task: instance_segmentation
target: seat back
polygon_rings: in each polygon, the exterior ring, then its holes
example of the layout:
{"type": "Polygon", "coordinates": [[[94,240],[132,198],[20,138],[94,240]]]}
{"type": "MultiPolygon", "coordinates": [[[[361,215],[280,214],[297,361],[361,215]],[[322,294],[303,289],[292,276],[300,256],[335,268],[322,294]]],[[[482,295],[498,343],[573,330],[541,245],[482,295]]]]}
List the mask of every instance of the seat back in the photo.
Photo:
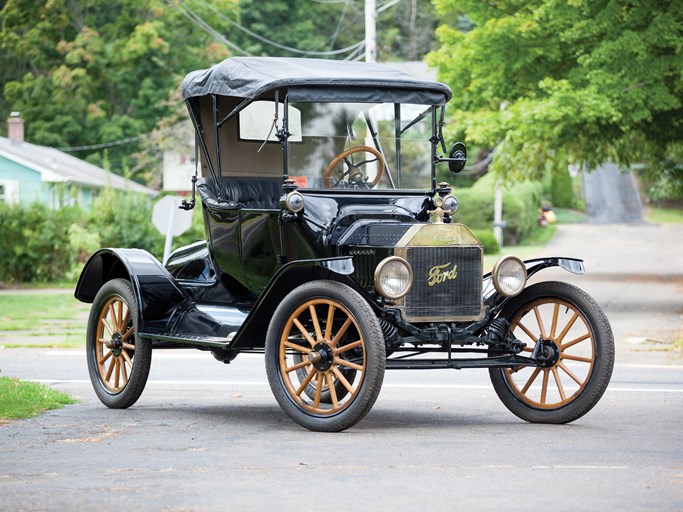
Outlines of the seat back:
{"type": "Polygon", "coordinates": [[[279,209],[279,200],[282,194],[282,179],[266,177],[224,177],[218,181],[218,191],[211,178],[202,178],[198,180],[197,188],[203,202],[212,208],[223,209],[247,209],[268,210],[279,209]],[[216,191],[220,192],[221,202],[217,197],[216,191]]]}

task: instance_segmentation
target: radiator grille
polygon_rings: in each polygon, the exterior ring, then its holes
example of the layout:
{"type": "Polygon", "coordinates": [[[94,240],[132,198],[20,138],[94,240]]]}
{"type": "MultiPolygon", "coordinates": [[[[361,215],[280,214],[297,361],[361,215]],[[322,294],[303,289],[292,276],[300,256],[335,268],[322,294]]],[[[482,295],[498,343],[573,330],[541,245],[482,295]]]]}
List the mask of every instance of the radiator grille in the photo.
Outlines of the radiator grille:
{"type": "Polygon", "coordinates": [[[481,318],[482,308],[482,249],[478,246],[406,247],[406,258],[413,269],[414,280],[412,288],[404,300],[404,317],[409,321],[469,320],[481,318]]]}

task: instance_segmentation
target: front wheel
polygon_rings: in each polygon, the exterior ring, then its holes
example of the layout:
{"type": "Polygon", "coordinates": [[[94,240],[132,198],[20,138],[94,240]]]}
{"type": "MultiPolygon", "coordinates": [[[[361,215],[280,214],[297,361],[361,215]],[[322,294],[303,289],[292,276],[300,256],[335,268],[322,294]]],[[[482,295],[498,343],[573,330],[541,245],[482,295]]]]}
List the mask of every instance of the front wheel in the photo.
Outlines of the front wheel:
{"type": "Polygon", "coordinates": [[[109,408],[127,408],[134,404],[140,396],[146,384],[151,364],[151,355],[152,349],[150,340],[140,339],[137,334],[138,318],[135,294],[129,281],[122,279],[114,279],[104,284],[94,299],[89,318],[86,343],[88,368],[92,385],[98,397],[109,408]]]}
{"type": "Polygon", "coordinates": [[[288,294],[275,311],[267,333],[265,350],[267,375],[271,389],[280,406],[296,422],[313,431],[341,431],[354,425],[369,412],[377,398],[383,381],[386,357],[384,340],[379,323],[370,306],[356,291],[343,284],[330,281],[314,281],[298,287],[288,294]]]}
{"type": "Polygon", "coordinates": [[[490,377],[495,390],[504,405],[520,418],[533,423],[566,423],[576,420],[588,412],[601,398],[610,380],[614,363],[614,341],[610,325],[600,306],[587,294],[575,286],[562,282],[541,282],[527,288],[505,306],[500,316],[509,320],[511,331],[515,337],[527,344],[526,352],[531,352],[538,341],[543,342],[546,359],[544,364],[536,367],[490,368],[490,377]]]}

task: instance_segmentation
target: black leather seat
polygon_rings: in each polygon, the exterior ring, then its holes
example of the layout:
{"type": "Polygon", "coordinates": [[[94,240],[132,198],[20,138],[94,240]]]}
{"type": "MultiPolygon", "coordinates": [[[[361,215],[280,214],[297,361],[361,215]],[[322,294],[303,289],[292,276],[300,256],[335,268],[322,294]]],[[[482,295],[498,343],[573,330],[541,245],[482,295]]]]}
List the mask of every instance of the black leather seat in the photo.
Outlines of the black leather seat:
{"type": "Polygon", "coordinates": [[[217,209],[233,209],[237,208],[256,209],[279,209],[279,200],[282,194],[282,178],[250,177],[223,177],[218,183],[218,191],[215,186],[212,178],[202,178],[198,180],[197,189],[203,202],[209,207],[217,209]],[[217,192],[220,192],[220,201],[217,196],[217,192]]]}

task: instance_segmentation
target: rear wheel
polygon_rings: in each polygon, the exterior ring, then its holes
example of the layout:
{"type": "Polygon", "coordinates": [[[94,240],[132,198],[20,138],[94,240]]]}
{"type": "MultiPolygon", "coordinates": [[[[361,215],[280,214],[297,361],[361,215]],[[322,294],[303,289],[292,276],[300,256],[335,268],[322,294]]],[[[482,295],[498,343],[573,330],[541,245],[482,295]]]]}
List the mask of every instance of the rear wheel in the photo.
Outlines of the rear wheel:
{"type": "Polygon", "coordinates": [[[352,426],[362,419],[372,407],[379,393],[383,379],[386,359],[383,335],[377,319],[367,302],[356,292],[346,285],[330,281],[316,281],[300,286],[287,295],[275,312],[268,330],[266,342],[266,371],[273,394],[284,411],[296,422],[309,429],[319,431],[340,431],[352,426]]]}
{"type": "Polygon", "coordinates": [[[134,404],[140,396],[146,384],[151,364],[151,341],[140,339],[137,335],[138,318],[135,294],[129,281],[122,279],[115,279],[105,283],[96,296],[91,309],[88,325],[86,344],[88,368],[92,385],[99,399],[109,408],[127,408],[134,404]]]}
{"type": "Polygon", "coordinates": [[[527,344],[526,352],[532,352],[539,339],[543,345],[546,359],[543,365],[536,367],[506,368],[490,368],[490,377],[497,394],[506,407],[517,416],[529,422],[548,423],[566,423],[578,419],[590,410],[601,398],[610,380],[614,362],[614,342],[610,325],[601,308],[590,296],[575,286],[562,282],[542,282],[529,287],[507,304],[500,315],[510,321],[510,328],[515,337],[527,344]]]}

